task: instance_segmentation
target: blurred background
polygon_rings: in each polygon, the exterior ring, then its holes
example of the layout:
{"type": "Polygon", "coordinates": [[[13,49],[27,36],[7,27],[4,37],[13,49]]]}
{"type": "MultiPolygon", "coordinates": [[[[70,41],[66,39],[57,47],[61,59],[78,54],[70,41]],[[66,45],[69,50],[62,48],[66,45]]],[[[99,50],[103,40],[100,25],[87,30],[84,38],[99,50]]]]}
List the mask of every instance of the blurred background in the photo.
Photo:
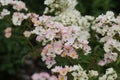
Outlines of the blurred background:
{"type": "MultiPolygon", "coordinates": [[[[38,71],[38,72],[42,70],[42,71],[46,71],[49,72],[42,61],[41,62],[40,56],[39,58],[40,52],[39,45],[40,43],[35,42],[32,38],[28,39],[21,36],[23,36],[23,31],[27,30],[27,27],[31,26],[29,24],[28,26],[26,22],[26,25],[22,26],[23,27],[21,30],[21,27],[17,27],[13,26],[10,21],[10,17],[6,17],[2,20],[0,20],[0,80],[30,80],[30,77],[33,73],[38,71]],[[4,37],[4,29],[7,27],[11,27],[11,25],[14,29],[12,32],[12,34],[15,34],[10,38],[8,39],[4,37]],[[20,36],[15,36],[18,35],[20,36]]],[[[120,7],[119,6],[120,0],[78,0],[79,4],[76,7],[76,9],[80,11],[82,15],[88,15],[97,16],[101,14],[106,12],[107,11],[111,11],[115,12],[116,15],[119,15],[120,11],[120,7]]],[[[30,12],[34,12],[38,14],[42,15],[45,8],[44,1],[45,0],[21,0],[25,2],[30,11],[30,12]]],[[[1,8],[0,11],[2,10],[1,8]]]]}

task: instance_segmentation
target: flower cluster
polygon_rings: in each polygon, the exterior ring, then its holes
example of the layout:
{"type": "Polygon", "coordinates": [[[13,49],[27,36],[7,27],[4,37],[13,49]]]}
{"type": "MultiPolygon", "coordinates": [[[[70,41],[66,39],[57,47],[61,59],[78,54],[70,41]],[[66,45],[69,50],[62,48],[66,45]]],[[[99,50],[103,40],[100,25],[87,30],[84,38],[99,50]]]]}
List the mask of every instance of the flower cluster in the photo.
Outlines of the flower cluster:
{"type": "Polygon", "coordinates": [[[104,59],[100,61],[99,61],[98,65],[103,66],[106,64],[116,61],[117,59],[118,54],[116,53],[111,53],[113,52],[104,54],[104,59]]]}
{"type": "Polygon", "coordinates": [[[85,31],[90,31],[88,30],[90,26],[90,22],[95,18],[91,16],[81,16],[80,12],[79,11],[75,9],[76,4],[77,6],[77,1],[75,0],[64,0],[66,1],[60,0],[46,0],[44,4],[51,8],[51,9],[50,11],[47,7],[45,11],[46,13],[54,11],[56,12],[56,16],[54,16],[51,18],[55,21],[61,22],[63,25],[68,26],[79,26],[85,31]],[[56,10],[58,11],[55,11],[56,10]],[[62,11],[59,11],[60,10],[62,11]]]}
{"type": "Polygon", "coordinates": [[[108,68],[106,71],[105,75],[104,75],[101,77],[99,77],[99,80],[116,80],[117,78],[116,70],[115,72],[113,68],[108,68]]]}
{"type": "Polygon", "coordinates": [[[69,9],[70,11],[72,8],[72,11],[75,7],[77,3],[77,1],[75,0],[45,0],[44,4],[48,6],[48,8],[47,6],[44,13],[53,12],[55,12],[56,16],[57,15],[64,11],[69,9]]]}
{"type": "Polygon", "coordinates": [[[82,80],[88,80],[89,78],[85,70],[83,70],[83,68],[79,65],[74,65],[73,68],[72,76],[75,78],[72,80],[79,80],[77,79],[82,80]]]}
{"type": "Polygon", "coordinates": [[[40,42],[42,41],[45,46],[45,48],[43,48],[43,50],[41,54],[44,59],[42,60],[45,61],[47,57],[52,58],[50,61],[49,59],[50,63],[52,59],[54,64],[55,64],[55,61],[53,60],[53,56],[55,59],[56,55],[56,54],[61,56],[63,57],[68,56],[74,59],[77,59],[78,57],[78,55],[75,49],[83,49],[85,55],[88,55],[86,54],[90,53],[91,48],[90,47],[88,44],[89,43],[87,39],[89,38],[89,34],[87,34],[83,31],[82,31],[80,27],[76,26],[69,26],[67,27],[62,24],[61,23],[52,21],[49,16],[42,16],[37,18],[37,22],[36,19],[32,19],[32,20],[35,26],[36,25],[37,25],[33,31],[31,31],[32,34],[36,34],[37,36],[36,40],[40,42]],[[51,43],[47,45],[46,45],[48,43],[49,42],[51,43]]]}
{"type": "Polygon", "coordinates": [[[27,11],[28,9],[26,7],[25,3],[21,1],[15,0],[0,0],[0,3],[2,6],[11,5],[13,6],[13,9],[18,11],[23,10],[23,9],[27,11]]]}
{"type": "Polygon", "coordinates": [[[19,27],[24,19],[24,15],[25,17],[24,13],[15,12],[12,17],[12,21],[14,25],[19,25],[19,27]]]}
{"type": "Polygon", "coordinates": [[[10,11],[6,10],[8,9],[3,9],[0,14],[0,19],[3,19],[5,16],[10,15],[10,11]]]}
{"type": "Polygon", "coordinates": [[[104,55],[104,60],[101,61],[97,64],[104,65],[108,63],[110,63],[117,60],[118,53],[116,52],[120,51],[120,41],[116,39],[118,38],[116,37],[120,37],[120,30],[119,15],[117,18],[115,17],[113,12],[109,11],[104,15],[101,15],[97,17],[95,21],[93,23],[92,29],[96,31],[97,33],[101,34],[102,38],[100,38],[100,42],[104,43],[104,47],[103,47],[105,52],[107,53],[104,55]]]}
{"type": "MultiPolygon", "coordinates": [[[[43,47],[41,53],[42,61],[44,61],[47,66],[48,69],[51,69],[52,73],[57,75],[57,77],[53,75],[51,77],[48,73],[44,72],[38,73],[33,74],[32,79],[35,80],[67,80],[69,79],[68,75],[72,76],[73,80],[88,80],[92,78],[93,77],[97,77],[98,75],[98,71],[92,70],[84,70],[81,66],[82,61],[78,61],[80,56],[80,54],[88,55],[89,56],[88,54],[94,52],[89,45],[89,41],[87,40],[91,38],[90,34],[92,33],[88,32],[92,29],[92,30],[96,31],[96,36],[98,36],[99,37],[95,40],[99,40],[100,43],[104,43],[104,47],[103,48],[105,52],[104,57],[104,59],[100,60],[97,65],[103,66],[106,64],[116,61],[119,55],[120,49],[120,38],[119,40],[120,34],[120,16],[115,17],[113,12],[109,11],[104,15],[103,14],[99,16],[94,20],[94,17],[90,16],[82,16],[79,11],[76,10],[75,7],[78,1],[74,0],[45,0],[44,4],[48,6],[45,11],[44,13],[54,12],[56,16],[51,16],[45,15],[39,16],[38,14],[34,13],[24,13],[20,10],[28,10],[24,2],[16,0],[0,0],[0,4],[3,6],[11,5],[16,12],[12,12],[12,21],[13,25],[17,26],[21,26],[23,21],[25,20],[29,20],[32,24],[32,30],[30,29],[29,31],[27,30],[23,32],[23,35],[28,38],[32,35],[33,35],[37,36],[35,37],[36,41],[40,42],[43,44],[41,46],[43,47]],[[76,61],[78,65],[75,64],[71,62],[71,66],[69,63],[70,66],[64,65],[65,67],[57,65],[57,60],[56,60],[58,57],[66,59],[68,59],[76,61]]],[[[117,79],[117,75],[113,68],[108,68],[110,69],[107,69],[105,74],[101,77],[99,77],[99,80],[113,80],[117,79]]],[[[4,30],[5,36],[6,38],[10,38],[12,34],[12,29],[13,28],[9,27],[4,30]]],[[[0,19],[4,19],[4,16],[9,15],[11,12],[6,9],[2,9],[4,10],[0,13],[0,19]]]]}
{"type": "MultiPolygon", "coordinates": [[[[88,80],[89,78],[98,76],[98,72],[93,70],[90,70],[87,75],[87,72],[84,70],[83,69],[80,65],[75,65],[73,66],[65,66],[64,68],[59,66],[57,66],[51,70],[53,71],[51,72],[58,73],[60,74],[58,75],[63,77],[62,78],[65,78],[63,80],[67,80],[67,73],[71,73],[72,77],[73,75],[73,80],[88,80]]],[[[59,79],[61,80],[63,79],[59,79]]]]}

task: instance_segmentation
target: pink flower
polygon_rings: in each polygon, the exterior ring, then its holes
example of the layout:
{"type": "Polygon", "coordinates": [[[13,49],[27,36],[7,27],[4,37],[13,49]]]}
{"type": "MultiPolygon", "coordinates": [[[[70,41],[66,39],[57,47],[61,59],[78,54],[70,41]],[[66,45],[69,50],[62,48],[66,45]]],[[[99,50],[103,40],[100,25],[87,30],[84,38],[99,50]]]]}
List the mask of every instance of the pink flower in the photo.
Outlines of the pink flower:
{"type": "Polygon", "coordinates": [[[37,36],[36,40],[40,42],[43,40],[44,40],[45,37],[40,35],[38,36],[37,36]]]}
{"type": "Polygon", "coordinates": [[[65,66],[65,67],[67,71],[67,72],[71,72],[73,68],[71,66],[69,67],[70,66],[65,66]]]}
{"type": "Polygon", "coordinates": [[[54,50],[56,54],[60,55],[63,51],[61,48],[62,47],[55,47],[54,50]]]}
{"type": "Polygon", "coordinates": [[[69,29],[68,27],[60,27],[62,34],[68,33],[69,29]]]}
{"type": "Polygon", "coordinates": [[[99,67],[100,66],[103,66],[107,63],[103,60],[102,60],[98,62],[99,67]]]}
{"type": "Polygon", "coordinates": [[[41,55],[47,55],[48,51],[49,50],[53,48],[52,44],[47,44],[43,49],[41,55]]]}
{"type": "Polygon", "coordinates": [[[32,80],[38,80],[42,77],[37,73],[36,73],[32,75],[32,80]]]}
{"type": "Polygon", "coordinates": [[[41,23],[40,22],[37,18],[39,17],[35,17],[33,18],[32,19],[33,24],[34,22],[34,26],[37,26],[35,27],[40,26],[41,23]]]}
{"type": "Polygon", "coordinates": [[[61,68],[60,70],[60,74],[63,76],[65,76],[67,73],[67,69],[65,68],[61,68]]]}
{"type": "Polygon", "coordinates": [[[59,80],[67,80],[67,76],[63,76],[59,75],[58,79],[59,77],[59,80]]]}
{"type": "Polygon", "coordinates": [[[13,9],[15,9],[19,11],[23,9],[27,10],[27,9],[24,2],[20,1],[13,1],[11,4],[13,5],[13,9]]]}
{"type": "Polygon", "coordinates": [[[6,38],[10,38],[12,34],[12,32],[11,34],[12,29],[13,28],[9,27],[4,30],[5,36],[6,38]]]}
{"type": "Polygon", "coordinates": [[[50,30],[47,30],[46,37],[47,39],[52,40],[54,39],[56,35],[54,31],[50,30]]]}
{"type": "Polygon", "coordinates": [[[48,79],[49,79],[50,75],[49,74],[45,72],[42,72],[39,74],[41,78],[42,77],[48,79]]]}
{"type": "Polygon", "coordinates": [[[104,60],[108,63],[110,63],[116,61],[117,59],[118,54],[116,53],[111,53],[113,52],[104,54],[104,60]]]}
{"type": "Polygon", "coordinates": [[[52,58],[48,56],[47,58],[46,56],[46,61],[50,61],[51,59],[52,58]]]}
{"type": "MultiPolygon", "coordinates": [[[[118,60],[117,59],[118,54],[116,53],[111,53],[113,52],[109,53],[106,53],[104,56],[107,61],[107,59],[110,60],[112,61],[110,62],[114,61],[118,60]]],[[[109,61],[108,63],[110,63],[109,61]]]]}
{"type": "Polygon", "coordinates": [[[90,53],[91,47],[86,44],[84,45],[83,46],[83,50],[85,51],[85,55],[89,55],[87,54],[90,53]]]}
{"type": "Polygon", "coordinates": [[[51,76],[46,72],[42,72],[40,73],[36,73],[32,75],[32,80],[58,80],[58,78],[57,77],[53,75],[51,76]]]}
{"type": "Polygon", "coordinates": [[[66,44],[65,43],[64,48],[69,50],[70,48],[71,50],[71,45],[70,44],[66,44]]]}
{"type": "Polygon", "coordinates": [[[50,68],[55,64],[56,64],[56,61],[53,59],[51,60],[49,60],[45,62],[47,66],[48,70],[50,68]]]}
{"type": "Polygon", "coordinates": [[[54,22],[50,22],[46,24],[46,26],[52,29],[52,28],[56,28],[56,25],[55,27],[54,22]]]}
{"type": "Polygon", "coordinates": [[[44,48],[42,51],[41,55],[46,55],[47,53],[47,49],[44,48]]]}
{"type": "Polygon", "coordinates": [[[63,68],[59,66],[54,66],[56,67],[51,70],[51,71],[55,73],[61,72],[59,71],[63,68]]]}
{"type": "Polygon", "coordinates": [[[116,61],[117,59],[118,54],[116,53],[110,52],[112,53],[108,53],[104,54],[104,59],[99,62],[98,65],[103,66],[106,64],[116,61]]]}
{"type": "Polygon", "coordinates": [[[74,59],[77,59],[78,57],[77,52],[75,50],[71,50],[68,55],[69,56],[74,59]]]}
{"type": "Polygon", "coordinates": [[[67,33],[63,33],[62,36],[62,41],[68,41],[70,37],[70,35],[66,32],[67,33]]]}
{"type": "Polygon", "coordinates": [[[66,57],[69,53],[69,51],[64,48],[64,50],[61,55],[62,57],[66,57]]]}
{"type": "Polygon", "coordinates": [[[58,41],[54,43],[54,49],[55,53],[59,55],[63,52],[62,47],[62,42],[60,41],[58,41]]]}
{"type": "Polygon", "coordinates": [[[62,41],[57,41],[55,42],[54,43],[54,47],[61,47],[61,49],[63,45],[62,41]]]}
{"type": "Polygon", "coordinates": [[[47,46],[45,48],[49,50],[49,49],[53,48],[52,44],[47,44],[47,46]]]}

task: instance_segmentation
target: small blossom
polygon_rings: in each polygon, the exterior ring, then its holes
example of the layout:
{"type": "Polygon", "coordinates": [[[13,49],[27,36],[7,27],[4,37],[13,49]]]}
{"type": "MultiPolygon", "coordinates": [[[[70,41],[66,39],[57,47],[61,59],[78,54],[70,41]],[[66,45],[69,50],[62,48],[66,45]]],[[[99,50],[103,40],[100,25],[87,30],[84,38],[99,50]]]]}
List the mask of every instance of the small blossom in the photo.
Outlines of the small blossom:
{"type": "Polygon", "coordinates": [[[12,21],[14,25],[16,25],[20,26],[22,22],[24,19],[24,14],[22,13],[15,12],[12,17],[12,21]]]}
{"type": "Polygon", "coordinates": [[[90,78],[91,77],[95,77],[98,76],[98,72],[93,70],[90,70],[88,74],[90,78]]]}
{"type": "Polygon", "coordinates": [[[3,9],[0,15],[0,19],[3,19],[5,16],[10,15],[10,11],[6,10],[8,9],[3,9]]]}
{"type": "Polygon", "coordinates": [[[10,38],[12,34],[12,32],[11,34],[12,29],[13,28],[9,27],[4,30],[5,36],[6,38],[10,38]]]}
{"type": "Polygon", "coordinates": [[[67,69],[66,68],[62,68],[61,70],[60,68],[60,73],[63,77],[64,76],[67,74],[67,69]]]}
{"type": "Polygon", "coordinates": [[[46,38],[50,40],[53,40],[54,39],[56,35],[53,31],[49,30],[48,30],[46,34],[46,38]]]}
{"type": "Polygon", "coordinates": [[[30,37],[31,33],[30,31],[26,31],[23,33],[25,37],[30,37]]]}
{"type": "Polygon", "coordinates": [[[98,62],[98,65],[103,66],[107,63],[103,60],[102,60],[98,62]]]}
{"type": "Polygon", "coordinates": [[[27,9],[25,3],[21,1],[13,1],[11,4],[13,5],[13,9],[17,10],[18,11],[22,10],[23,9],[27,11],[27,9]]]}
{"type": "Polygon", "coordinates": [[[58,79],[59,77],[59,80],[67,80],[67,76],[63,76],[59,75],[58,79]]]}
{"type": "Polygon", "coordinates": [[[76,59],[78,58],[78,56],[76,52],[77,51],[72,51],[74,50],[70,51],[70,53],[68,54],[71,58],[76,59]]]}

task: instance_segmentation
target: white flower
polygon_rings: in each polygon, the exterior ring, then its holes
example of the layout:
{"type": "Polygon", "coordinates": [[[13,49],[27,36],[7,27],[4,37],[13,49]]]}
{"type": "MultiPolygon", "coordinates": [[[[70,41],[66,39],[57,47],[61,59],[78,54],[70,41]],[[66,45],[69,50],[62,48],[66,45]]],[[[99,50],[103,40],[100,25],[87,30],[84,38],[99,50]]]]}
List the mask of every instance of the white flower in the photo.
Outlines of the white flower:
{"type": "Polygon", "coordinates": [[[10,4],[13,0],[0,0],[0,2],[2,5],[3,6],[10,4]]]}
{"type": "Polygon", "coordinates": [[[12,17],[12,21],[14,25],[16,25],[20,26],[22,22],[24,19],[24,14],[22,13],[15,12],[12,17]]]}
{"type": "Polygon", "coordinates": [[[106,71],[105,75],[104,75],[101,77],[99,77],[99,80],[116,80],[117,79],[117,75],[116,71],[112,68],[108,68],[106,71]]]}
{"type": "Polygon", "coordinates": [[[6,10],[8,9],[3,9],[0,15],[0,19],[3,19],[4,17],[5,16],[10,15],[10,11],[6,10]]]}
{"type": "Polygon", "coordinates": [[[44,4],[48,5],[52,4],[55,0],[45,0],[44,4]]]}
{"type": "Polygon", "coordinates": [[[112,77],[114,76],[109,76],[108,75],[107,80],[116,80],[112,77]]]}
{"type": "Polygon", "coordinates": [[[31,33],[30,31],[26,31],[23,33],[25,37],[30,37],[31,33]]]}
{"type": "Polygon", "coordinates": [[[47,68],[50,69],[55,63],[56,65],[56,61],[54,60],[49,60],[51,61],[46,61],[47,68]]]}
{"type": "Polygon", "coordinates": [[[1,13],[1,16],[5,16],[10,14],[10,11],[6,10],[8,9],[3,9],[1,13]]]}
{"type": "Polygon", "coordinates": [[[101,77],[99,77],[99,80],[106,80],[107,76],[108,75],[104,75],[101,77]]]}
{"type": "Polygon", "coordinates": [[[108,68],[106,71],[106,75],[110,74],[115,73],[114,69],[112,68],[108,68]]]}
{"type": "Polygon", "coordinates": [[[13,1],[11,4],[13,5],[13,9],[17,10],[18,11],[22,10],[23,9],[27,11],[28,9],[26,7],[25,3],[21,1],[13,1]]]}
{"type": "Polygon", "coordinates": [[[89,78],[90,77],[98,76],[98,72],[93,70],[90,70],[88,74],[89,78]]]}
{"type": "Polygon", "coordinates": [[[37,26],[39,27],[34,27],[36,28],[32,31],[30,32],[33,34],[39,35],[42,36],[47,33],[45,31],[42,27],[43,26],[37,26]]]}

